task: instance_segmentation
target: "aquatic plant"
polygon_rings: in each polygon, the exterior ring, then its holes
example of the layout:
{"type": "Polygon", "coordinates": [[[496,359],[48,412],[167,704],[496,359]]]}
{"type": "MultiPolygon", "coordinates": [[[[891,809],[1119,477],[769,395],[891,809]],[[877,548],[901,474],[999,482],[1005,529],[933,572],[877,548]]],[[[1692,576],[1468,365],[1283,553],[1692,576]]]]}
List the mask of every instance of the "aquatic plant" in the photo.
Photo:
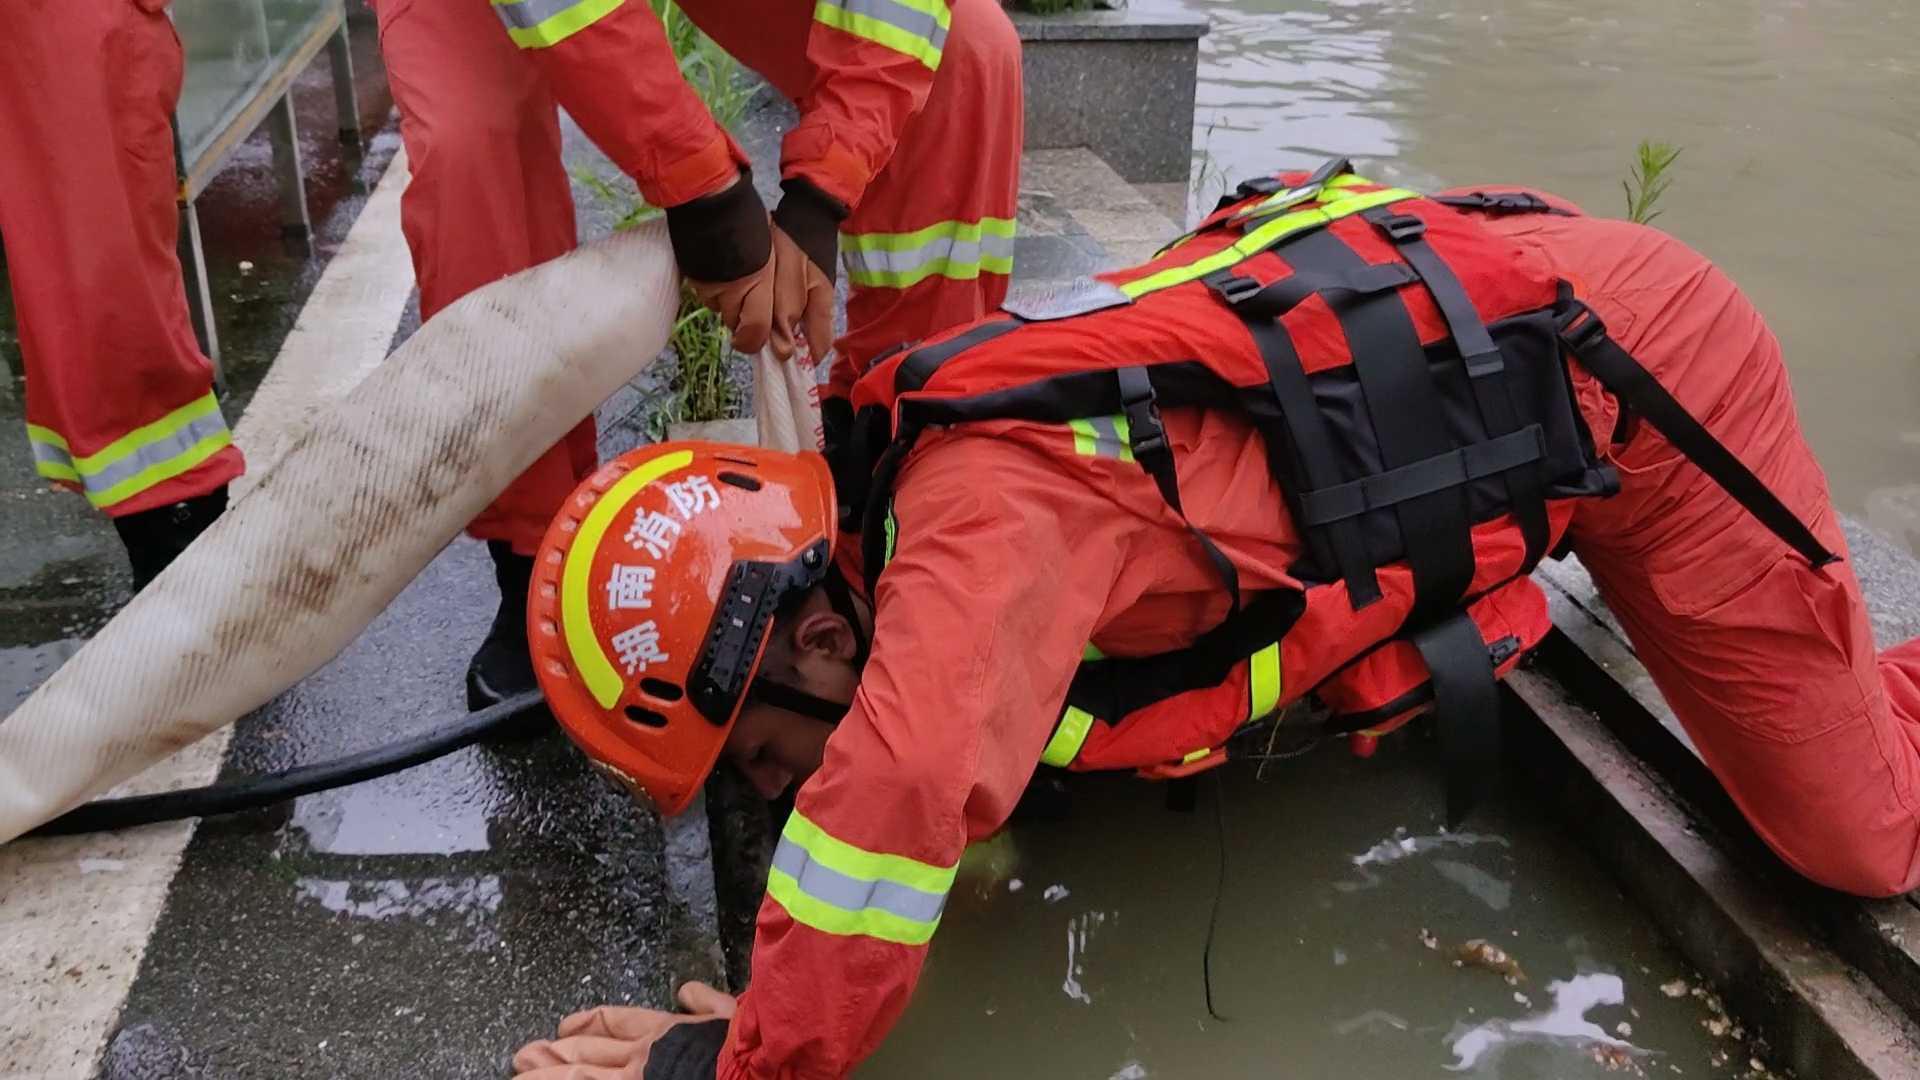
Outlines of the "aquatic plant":
{"type": "MultiPolygon", "coordinates": [[[[689,289],[683,289],[680,307],[669,341],[675,360],[665,399],[650,413],[647,423],[649,437],[659,441],[670,423],[710,421],[739,416],[743,400],[740,384],[731,371],[736,361],[729,334],[719,316],[702,306],[689,289]]],[[[743,117],[756,88],[742,75],[739,63],[710,39],[670,0],[650,0],[664,27],[681,73],[720,125],[731,128],[743,117]]],[[[594,196],[621,212],[614,229],[629,229],[660,215],[661,210],[645,202],[624,176],[613,180],[587,170],[577,170],[573,177],[594,196]]]]}
{"type": "Polygon", "coordinates": [[[1622,185],[1627,201],[1627,220],[1642,224],[1649,224],[1663,212],[1653,208],[1672,182],[1667,172],[1682,151],[1681,147],[1657,141],[1643,139],[1638,146],[1635,161],[1622,185]]]}

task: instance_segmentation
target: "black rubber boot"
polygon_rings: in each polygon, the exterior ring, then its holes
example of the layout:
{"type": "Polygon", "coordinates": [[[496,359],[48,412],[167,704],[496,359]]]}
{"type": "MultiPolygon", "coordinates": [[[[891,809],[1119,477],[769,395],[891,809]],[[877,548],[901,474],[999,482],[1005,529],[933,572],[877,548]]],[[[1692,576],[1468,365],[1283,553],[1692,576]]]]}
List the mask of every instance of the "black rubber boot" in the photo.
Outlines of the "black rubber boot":
{"type": "MultiPolygon", "coordinates": [[[[487,547],[495,567],[495,575],[501,598],[499,608],[487,635],[470,661],[467,676],[467,700],[470,711],[481,710],[537,687],[526,632],[526,610],[534,561],[532,557],[515,554],[507,541],[487,541],[487,547]]],[[[550,716],[541,710],[500,731],[497,739],[533,738],[552,728],[550,716]]]]}
{"type": "Polygon", "coordinates": [[[113,523],[129,555],[135,592],[142,590],[223,513],[228,503],[228,490],[224,485],[212,493],[173,504],[114,518],[113,523]]]}

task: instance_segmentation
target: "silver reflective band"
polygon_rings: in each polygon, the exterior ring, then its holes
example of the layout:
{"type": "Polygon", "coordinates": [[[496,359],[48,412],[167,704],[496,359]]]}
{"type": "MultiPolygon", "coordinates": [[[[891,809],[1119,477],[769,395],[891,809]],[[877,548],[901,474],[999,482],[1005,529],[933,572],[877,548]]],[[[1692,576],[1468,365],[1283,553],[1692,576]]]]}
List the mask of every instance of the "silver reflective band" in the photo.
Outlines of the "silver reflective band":
{"type": "Polygon", "coordinates": [[[49,444],[33,441],[35,461],[66,466],[77,473],[84,488],[91,493],[103,493],[149,468],[166,463],[188,452],[203,440],[227,431],[227,423],[217,409],[192,421],[174,433],[140,446],[113,462],[90,471],[81,470],[68,452],[49,444]]]}
{"type": "Polygon", "coordinates": [[[771,864],[793,878],[801,892],[815,899],[845,911],[879,910],[918,923],[932,923],[940,917],[946,901],[946,895],[929,893],[892,881],[868,881],[850,876],[812,860],[808,852],[792,839],[782,836],[771,864]]]}
{"type": "Polygon", "coordinates": [[[1093,451],[1096,456],[1118,459],[1128,455],[1130,443],[1128,435],[1122,433],[1119,426],[1121,420],[1117,415],[1086,417],[1084,421],[1093,433],[1093,451]]]}
{"type": "Polygon", "coordinates": [[[528,29],[538,25],[548,19],[582,3],[587,0],[512,0],[508,2],[492,4],[501,21],[510,27],[528,29]]]}
{"type": "MultiPolygon", "coordinates": [[[[942,52],[948,31],[935,14],[896,0],[821,0],[821,6],[838,8],[851,14],[888,24],[916,37],[925,39],[935,52],[942,52]]],[[[938,9],[945,6],[942,0],[934,0],[929,6],[938,9]]]]}

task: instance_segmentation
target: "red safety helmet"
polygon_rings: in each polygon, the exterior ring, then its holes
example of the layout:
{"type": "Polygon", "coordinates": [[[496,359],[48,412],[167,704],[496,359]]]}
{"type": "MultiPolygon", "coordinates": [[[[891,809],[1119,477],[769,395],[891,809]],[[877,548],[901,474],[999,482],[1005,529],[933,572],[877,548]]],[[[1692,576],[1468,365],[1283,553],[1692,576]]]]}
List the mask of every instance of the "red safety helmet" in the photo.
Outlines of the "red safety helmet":
{"type": "Polygon", "coordinates": [[[559,724],[596,764],[648,799],[666,816],[683,811],[717,761],[762,658],[769,630],[782,603],[806,593],[827,576],[837,522],[832,480],[824,457],[702,442],[675,442],[638,448],[602,466],[573,492],[547,531],[536,560],[529,602],[529,637],[537,679],[559,724]]]}

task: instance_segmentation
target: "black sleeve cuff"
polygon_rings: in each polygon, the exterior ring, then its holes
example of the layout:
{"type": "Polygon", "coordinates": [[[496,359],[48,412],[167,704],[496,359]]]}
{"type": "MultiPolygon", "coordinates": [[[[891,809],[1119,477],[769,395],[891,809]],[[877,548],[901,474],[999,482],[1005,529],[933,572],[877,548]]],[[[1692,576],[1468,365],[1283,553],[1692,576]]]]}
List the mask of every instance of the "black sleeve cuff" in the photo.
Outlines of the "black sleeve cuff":
{"type": "Polygon", "coordinates": [[[847,208],[803,178],[795,177],[781,181],[783,196],[772,216],[774,221],[808,256],[830,280],[836,273],[838,225],[850,214],[847,208]]]}
{"type": "Polygon", "coordinates": [[[651,1047],[642,1080],[714,1080],[717,1068],[717,1059],[727,1035],[730,1021],[717,1019],[703,1022],[678,1024],[668,1030],[651,1047]]]}
{"type": "Polygon", "coordinates": [[[665,210],[672,250],[683,276],[703,282],[726,282],[745,277],[765,267],[771,254],[771,235],[764,206],[751,183],[750,173],[743,168],[738,182],[724,191],[695,199],[665,210]]]}

